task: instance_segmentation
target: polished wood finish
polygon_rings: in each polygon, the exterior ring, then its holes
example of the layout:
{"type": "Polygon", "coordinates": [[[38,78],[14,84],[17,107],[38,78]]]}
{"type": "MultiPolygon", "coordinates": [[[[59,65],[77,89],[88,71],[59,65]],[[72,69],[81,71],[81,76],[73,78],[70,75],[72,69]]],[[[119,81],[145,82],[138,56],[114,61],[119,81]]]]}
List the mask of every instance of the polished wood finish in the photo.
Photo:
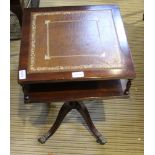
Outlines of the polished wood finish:
{"type": "Polygon", "coordinates": [[[24,85],[25,103],[34,102],[41,102],[60,101],[67,101],[93,99],[101,99],[118,97],[122,97],[124,96],[124,92],[122,84],[120,80],[108,80],[106,81],[85,81],[56,83],[33,84],[28,85],[24,85]]]}
{"type": "Polygon", "coordinates": [[[72,109],[77,109],[84,118],[88,126],[100,144],[104,144],[105,141],[101,134],[97,131],[90,118],[88,111],[84,105],[80,103],[81,100],[88,99],[96,99],[118,97],[127,96],[130,86],[130,82],[126,83],[128,84],[125,90],[121,81],[123,79],[133,79],[135,76],[134,67],[129,47],[127,41],[118,6],[112,5],[104,5],[106,6],[66,7],[47,8],[35,9],[26,9],[24,15],[24,19],[23,23],[21,48],[19,64],[19,82],[23,87],[25,103],[39,102],[68,101],[62,107],[54,124],[47,134],[39,139],[42,144],[54,133],[61,123],[67,113],[72,109]],[[74,77],[73,73],[82,72],[82,76],[74,77]]]}
{"type": "Polygon", "coordinates": [[[105,144],[107,142],[105,138],[103,137],[101,133],[99,133],[99,132],[94,125],[91,119],[88,111],[85,105],[81,102],[76,102],[77,101],[73,102],[68,102],[64,103],[60,110],[56,120],[50,130],[44,135],[39,138],[38,141],[43,144],[44,142],[45,144],[46,140],[50,138],[56,131],[60,125],[64,118],[67,114],[69,112],[73,109],[75,109],[81,114],[88,126],[90,130],[96,139],[97,142],[101,144],[105,144]]]}
{"type": "Polygon", "coordinates": [[[143,94],[144,74],[143,58],[144,54],[143,47],[143,34],[144,24],[142,21],[143,5],[143,0],[136,1],[136,0],[129,1],[126,4],[125,1],[93,0],[94,1],[86,0],[77,0],[71,1],[61,0],[57,1],[53,0],[40,0],[40,7],[59,6],[74,5],[97,4],[117,3],[120,7],[121,13],[127,34],[128,42],[132,52],[136,73],[136,79],[133,80],[130,92],[130,99],[113,99],[101,101],[85,101],[84,103],[86,104],[94,123],[99,131],[105,134],[108,141],[107,145],[103,146],[95,144],[93,138],[87,130],[86,124],[81,124],[81,118],[74,109],[64,121],[63,124],[55,134],[44,146],[38,145],[35,138],[47,131],[51,123],[53,124],[55,116],[63,103],[52,103],[49,105],[41,103],[22,105],[23,101],[21,89],[17,84],[18,58],[20,41],[15,41],[10,43],[11,57],[10,76],[11,80],[10,93],[11,100],[10,109],[11,107],[10,114],[11,123],[10,134],[11,144],[10,149],[11,155],[28,154],[34,154],[41,155],[45,154],[49,155],[56,154],[70,155],[77,154],[81,155],[86,154],[101,155],[105,154],[106,155],[143,155],[144,148],[143,145],[144,141],[143,130],[143,94]],[[76,135],[77,131],[80,133],[76,135]]]}
{"type": "Polygon", "coordinates": [[[135,75],[133,63],[124,28],[118,6],[114,5],[103,5],[101,6],[57,7],[49,8],[29,9],[25,9],[24,14],[24,20],[22,34],[21,50],[20,57],[19,70],[26,70],[26,79],[19,80],[19,84],[61,81],[95,80],[126,79],[133,79],[135,75]],[[80,78],[72,78],[72,71],[84,71],[84,77],[80,78]],[[47,51],[49,51],[51,58],[54,57],[52,60],[48,60],[47,51]],[[48,40],[54,42],[54,46],[52,43],[47,49],[48,40]],[[74,58],[68,56],[74,54],[76,55],[74,58]],[[94,56],[90,56],[84,57],[84,55],[90,55],[95,54],[94,56]],[[69,19],[74,20],[70,24],[69,19]],[[77,57],[80,53],[83,57],[77,57]],[[74,21],[80,21],[82,24],[76,22],[74,21]],[[52,24],[48,24],[49,20],[52,24]],[[46,33],[48,29],[50,33],[46,33]],[[97,27],[97,23],[99,23],[97,27]]]}

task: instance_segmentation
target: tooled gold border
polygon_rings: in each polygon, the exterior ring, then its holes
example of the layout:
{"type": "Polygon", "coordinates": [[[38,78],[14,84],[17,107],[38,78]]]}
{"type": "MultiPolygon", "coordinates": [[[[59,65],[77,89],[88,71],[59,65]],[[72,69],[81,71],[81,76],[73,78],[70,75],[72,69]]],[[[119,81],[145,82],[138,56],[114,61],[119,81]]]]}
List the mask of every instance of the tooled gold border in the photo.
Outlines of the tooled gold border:
{"type": "MultiPolygon", "coordinates": [[[[65,66],[47,67],[35,67],[35,47],[36,39],[35,41],[36,33],[36,20],[37,16],[48,15],[52,15],[61,14],[62,12],[63,16],[65,14],[69,14],[73,13],[73,12],[67,12],[69,11],[64,12],[60,11],[58,12],[48,12],[32,13],[31,16],[31,38],[30,55],[30,66],[28,72],[47,72],[51,71],[55,72],[62,71],[79,70],[96,69],[121,69],[122,67],[122,61],[119,54],[117,55],[119,56],[114,59],[113,58],[113,62],[110,62],[104,61],[103,65],[91,65],[93,64],[88,65],[70,66],[65,66]],[[111,65],[114,64],[118,66],[112,67],[111,65]]],[[[76,12],[80,13],[79,12],[79,11],[74,11],[74,14],[76,12]]],[[[80,11],[82,12],[89,12],[87,11],[80,11]]],[[[116,38],[117,42],[119,41],[116,38]]],[[[112,11],[110,10],[109,10],[110,12],[112,11]]],[[[121,48],[119,47],[118,47],[119,49],[121,48]]],[[[106,12],[108,11],[107,9],[106,12]]],[[[117,45],[119,45],[118,43],[117,45]]],[[[93,54],[92,56],[94,56],[93,54]]]]}

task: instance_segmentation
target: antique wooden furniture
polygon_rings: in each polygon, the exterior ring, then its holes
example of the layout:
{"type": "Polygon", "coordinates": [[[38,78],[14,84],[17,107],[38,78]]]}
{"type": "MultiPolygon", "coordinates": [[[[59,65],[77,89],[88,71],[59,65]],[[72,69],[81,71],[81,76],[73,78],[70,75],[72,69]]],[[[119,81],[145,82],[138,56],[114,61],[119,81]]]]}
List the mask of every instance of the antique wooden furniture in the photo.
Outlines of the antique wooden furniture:
{"type": "Polygon", "coordinates": [[[88,111],[86,107],[82,102],[82,100],[91,99],[100,99],[116,97],[123,97],[128,96],[131,84],[131,80],[135,77],[134,67],[123,24],[118,6],[114,5],[104,5],[100,6],[79,6],[30,9],[25,9],[23,22],[21,47],[19,65],[19,83],[23,88],[25,103],[40,102],[65,101],[65,102],[61,109],[55,122],[47,134],[39,138],[39,142],[44,143],[58,128],[66,114],[72,109],[77,109],[85,120],[89,128],[100,144],[105,144],[106,142],[105,138],[101,135],[95,127],[91,119],[88,111]]]}

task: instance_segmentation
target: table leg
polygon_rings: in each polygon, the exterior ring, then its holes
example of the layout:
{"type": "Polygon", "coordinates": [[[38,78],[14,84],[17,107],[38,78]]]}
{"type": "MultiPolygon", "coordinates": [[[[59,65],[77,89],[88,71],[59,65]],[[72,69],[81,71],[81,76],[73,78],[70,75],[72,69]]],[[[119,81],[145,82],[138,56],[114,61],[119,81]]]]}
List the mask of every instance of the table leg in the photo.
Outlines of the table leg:
{"type": "Polygon", "coordinates": [[[96,128],[93,123],[90,116],[87,108],[83,103],[75,101],[71,101],[73,102],[65,102],[61,108],[59,112],[56,120],[50,130],[44,135],[39,138],[38,141],[43,144],[44,143],[45,143],[47,139],[51,137],[56,131],[59,127],[64,118],[67,114],[67,113],[73,109],[76,109],[82,116],[86,122],[90,130],[93,134],[96,139],[97,139],[96,141],[101,144],[105,144],[106,142],[105,138],[102,135],[96,128]]]}
{"type": "Polygon", "coordinates": [[[54,123],[54,124],[48,132],[44,135],[39,138],[38,141],[43,144],[44,143],[45,143],[47,139],[51,137],[56,131],[59,127],[61,123],[67,114],[72,108],[69,103],[65,102],[67,103],[64,103],[59,112],[56,120],[54,123]]]}
{"type": "Polygon", "coordinates": [[[133,80],[129,79],[128,80],[125,91],[124,92],[125,95],[128,95],[129,93],[129,92],[131,85],[131,81],[133,80]]]}
{"type": "Polygon", "coordinates": [[[82,116],[87,124],[90,130],[93,134],[96,139],[97,142],[101,144],[105,144],[106,142],[106,140],[102,135],[96,128],[91,119],[89,112],[87,108],[83,103],[78,103],[77,101],[77,107],[76,108],[82,116]]]}
{"type": "Polygon", "coordinates": [[[24,94],[24,103],[26,103],[24,104],[29,103],[29,96],[27,95],[30,87],[28,86],[30,85],[23,85],[22,87],[24,94]]]}

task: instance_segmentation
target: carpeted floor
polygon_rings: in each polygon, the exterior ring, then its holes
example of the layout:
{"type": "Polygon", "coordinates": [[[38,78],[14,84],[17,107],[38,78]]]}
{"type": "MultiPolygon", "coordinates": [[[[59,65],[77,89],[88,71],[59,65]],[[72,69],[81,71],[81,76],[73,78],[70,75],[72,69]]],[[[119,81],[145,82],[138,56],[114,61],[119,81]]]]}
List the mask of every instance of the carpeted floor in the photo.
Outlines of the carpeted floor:
{"type": "MultiPolygon", "coordinates": [[[[131,97],[128,99],[115,99],[100,101],[85,101],[93,121],[99,131],[105,135],[108,141],[107,145],[100,145],[96,143],[94,138],[89,131],[81,116],[74,110],[69,113],[56,133],[43,145],[38,143],[37,138],[49,129],[49,128],[53,123],[61,106],[64,103],[55,103],[47,104],[43,103],[27,104],[23,104],[23,96],[21,87],[17,83],[17,76],[18,60],[20,45],[20,41],[11,41],[11,74],[11,127],[11,155],[70,155],[74,154],[81,155],[143,155],[143,145],[144,141],[143,128],[143,98],[144,91],[143,79],[144,81],[143,72],[144,68],[143,64],[144,52],[143,48],[144,48],[143,42],[144,36],[144,23],[142,20],[144,10],[143,7],[143,0],[132,0],[128,1],[116,0],[111,0],[110,3],[119,4],[124,22],[129,44],[132,52],[137,76],[132,85],[131,92],[131,97]]],[[[82,0],[74,1],[56,0],[58,1],[50,0],[41,0],[39,5],[45,7],[63,5],[82,5],[105,4],[109,4],[109,0],[82,0]]]]}

